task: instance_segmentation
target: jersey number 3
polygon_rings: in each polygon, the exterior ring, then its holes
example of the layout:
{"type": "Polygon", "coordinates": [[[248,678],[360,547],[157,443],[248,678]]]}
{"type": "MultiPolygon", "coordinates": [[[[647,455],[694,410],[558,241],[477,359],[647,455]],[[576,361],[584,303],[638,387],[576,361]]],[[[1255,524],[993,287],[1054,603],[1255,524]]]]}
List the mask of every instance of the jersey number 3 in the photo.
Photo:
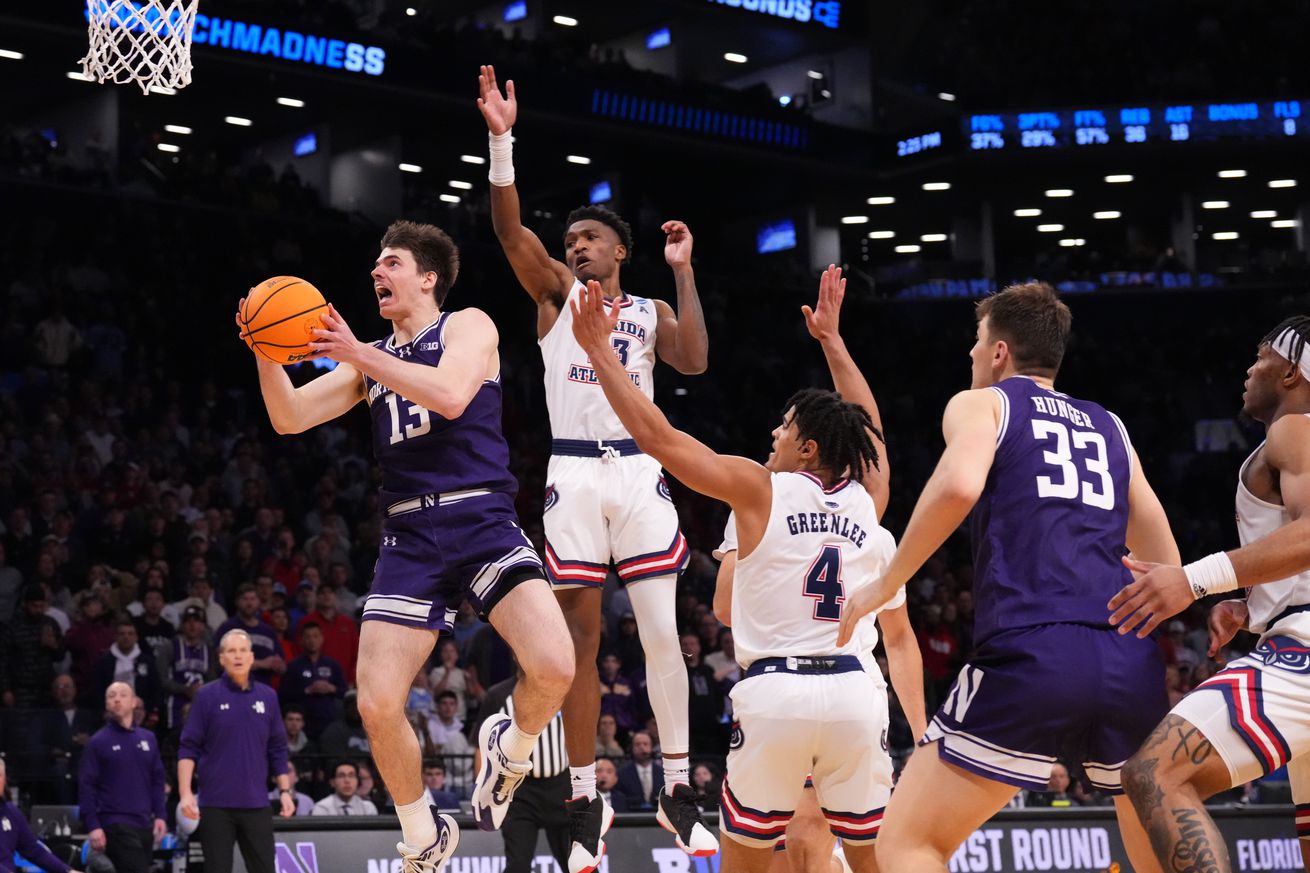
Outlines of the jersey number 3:
{"type": "Polygon", "coordinates": [[[813,616],[814,620],[838,622],[841,617],[841,606],[845,600],[843,583],[841,579],[841,552],[838,546],[830,545],[825,547],[813,563],[806,576],[803,592],[806,597],[814,598],[813,616]]]}
{"type": "Polygon", "coordinates": [[[399,400],[398,396],[393,392],[387,392],[386,399],[390,414],[391,426],[390,445],[394,445],[406,439],[421,436],[429,432],[431,428],[430,413],[426,408],[410,403],[405,414],[406,420],[417,416],[417,423],[412,423],[407,420],[402,424],[399,400]]]}

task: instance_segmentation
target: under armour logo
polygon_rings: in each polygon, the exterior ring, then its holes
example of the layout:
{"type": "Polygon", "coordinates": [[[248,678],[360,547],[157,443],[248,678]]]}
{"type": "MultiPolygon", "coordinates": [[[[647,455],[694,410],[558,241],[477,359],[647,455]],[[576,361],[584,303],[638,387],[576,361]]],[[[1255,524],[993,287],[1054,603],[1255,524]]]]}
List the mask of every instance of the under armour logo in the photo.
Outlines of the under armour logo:
{"type": "Polygon", "coordinates": [[[413,354],[413,349],[409,346],[402,346],[396,349],[396,350],[399,357],[404,358],[413,354]]]}
{"type": "Polygon", "coordinates": [[[12,830],[12,826],[10,821],[7,817],[0,820],[0,828],[7,832],[12,830]]]}
{"type": "Polygon", "coordinates": [[[397,537],[393,536],[382,536],[382,546],[397,546],[397,537]]]}
{"type": "Polygon", "coordinates": [[[148,740],[142,740],[140,744],[141,751],[150,752],[150,746],[148,740]]]}
{"type": "Polygon", "coordinates": [[[263,701],[256,701],[253,705],[253,709],[260,714],[265,714],[265,706],[263,701]]]}
{"type": "Polygon", "coordinates": [[[220,710],[229,710],[231,706],[227,703],[223,703],[219,706],[220,710]]]}

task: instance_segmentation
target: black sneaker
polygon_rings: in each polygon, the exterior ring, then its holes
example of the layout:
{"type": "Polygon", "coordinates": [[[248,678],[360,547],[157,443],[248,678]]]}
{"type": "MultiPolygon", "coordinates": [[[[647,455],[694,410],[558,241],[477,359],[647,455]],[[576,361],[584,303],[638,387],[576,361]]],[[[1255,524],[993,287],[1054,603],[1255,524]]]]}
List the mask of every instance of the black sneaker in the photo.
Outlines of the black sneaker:
{"type": "Polygon", "coordinates": [[[718,841],[704,823],[696,801],[695,793],[688,784],[680,783],[673,786],[671,795],[666,789],[660,789],[657,821],[664,829],[675,834],[677,846],[689,855],[703,857],[714,855],[718,850],[718,841]]]}
{"type": "Polygon", "coordinates": [[[571,846],[568,861],[568,873],[592,873],[599,865],[605,850],[604,836],[613,824],[614,811],[599,793],[595,798],[577,798],[566,802],[570,820],[571,846]]]}

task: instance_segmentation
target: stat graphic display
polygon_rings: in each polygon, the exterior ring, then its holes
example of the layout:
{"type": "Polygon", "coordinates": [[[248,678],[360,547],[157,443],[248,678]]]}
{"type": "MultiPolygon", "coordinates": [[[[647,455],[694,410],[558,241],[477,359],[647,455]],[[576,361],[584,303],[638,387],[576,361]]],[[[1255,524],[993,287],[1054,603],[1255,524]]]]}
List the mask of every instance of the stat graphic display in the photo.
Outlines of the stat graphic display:
{"type": "Polygon", "coordinates": [[[1244,140],[1310,139],[1310,120],[1303,118],[1303,110],[1310,110],[1310,101],[1283,100],[1279,101],[1206,103],[1142,106],[1143,105],[967,114],[962,119],[964,140],[969,151],[1006,151],[1055,149],[1094,149],[1099,146],[1244,140]]]}

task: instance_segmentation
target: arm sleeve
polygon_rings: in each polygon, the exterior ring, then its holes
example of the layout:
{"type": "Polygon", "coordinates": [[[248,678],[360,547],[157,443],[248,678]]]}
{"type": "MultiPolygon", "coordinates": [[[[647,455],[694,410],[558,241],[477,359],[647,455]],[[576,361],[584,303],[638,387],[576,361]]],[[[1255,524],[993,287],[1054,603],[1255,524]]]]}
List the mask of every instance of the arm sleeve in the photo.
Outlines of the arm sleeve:
{"type": "Polygon", "coordinates": [[[279,704],[275,695],[269,695],[270,704],[266,716],[269,720],[269,739],[267,751],[269,771],[270,776],[285,775],[288,771],[288,750],[287,739],[279,704]]]}
{"type": "Polygon", "coordinates": [[[92,741],[87,747],[80,763],[78,800],[81,817],[88,831],[101,827],[99,819],[99,799],[98,784],[100,777],[100,763],[98,746],[92,741]]]}
{"type": "Polygon", "coordinates": [[[16,847],[20,855],[25,859],[51,873],[67,873],[71,868],[52,854],[35,836],[25,818],[21,814],[10,817],[14,820],[15,828],[18,832],[17,836],[16,847]]]}

